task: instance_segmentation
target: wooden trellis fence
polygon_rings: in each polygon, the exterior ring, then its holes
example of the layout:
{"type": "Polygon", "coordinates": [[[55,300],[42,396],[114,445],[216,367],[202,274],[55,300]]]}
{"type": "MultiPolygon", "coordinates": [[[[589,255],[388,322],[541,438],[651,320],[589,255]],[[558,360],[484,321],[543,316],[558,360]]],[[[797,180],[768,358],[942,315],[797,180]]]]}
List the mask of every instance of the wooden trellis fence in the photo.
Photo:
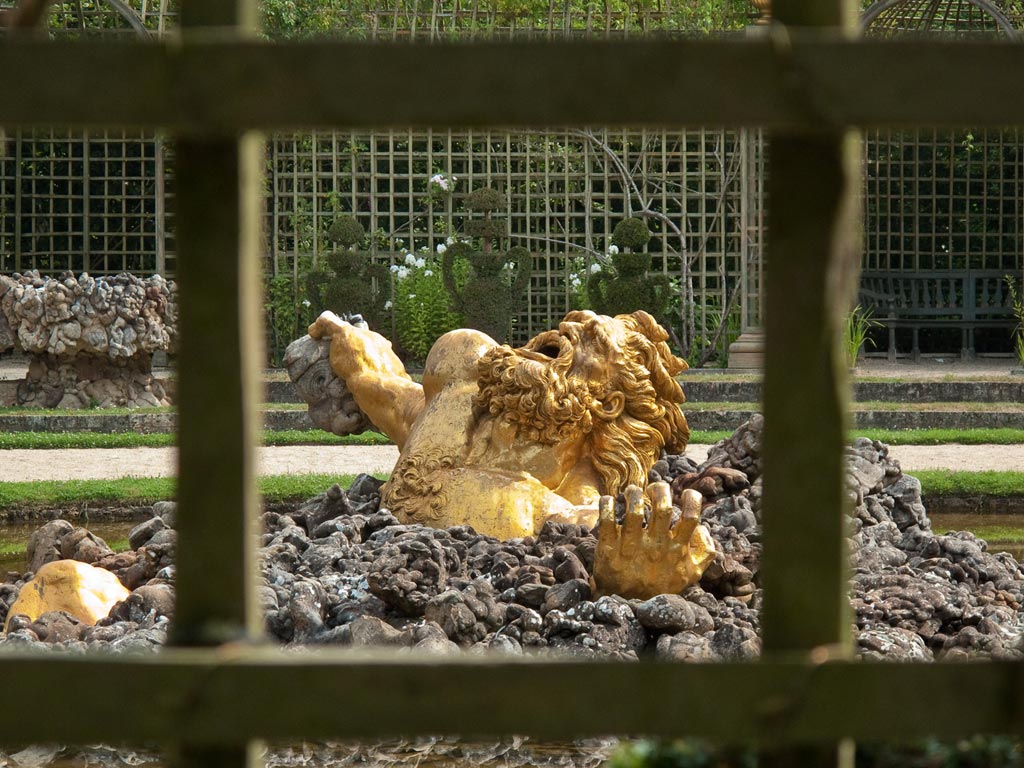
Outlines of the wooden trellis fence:
{"type": "Polygon", "coordinates": [[[146,740],[168,743],[182,765],[243,765],[256,739],[429,734],[571,736],[615,733],[699,735],[798,751],[773,753],[777,765],[833,764],[850,756],[840,745],[847,738],[891,739],[1022,731],[1024,666],[1019,663],[903,665],[853,662],[849,657],[843,466],[847,375],[837,343],[840,315],[857,273],[859,149],[850,125],[1018,125],[1024,123],[1024,101],[1005,97],[1024,76],[1024,45],[856,42],[837,32],[818,36],[800,27],[850,28],[854,11],[847,0],[775,0],[775,16],[785,27],[758,41],[509,44],[421,47],[340,43],[268,45],[243,39],[253,20],[253,0],[187,0],[182,9],[182,39],[173,43],[54,43],[8,40],[0,46],[0,124],[159,127],[176,136],[181,327],[178,591],[172,647],[152,658],[1,656],[0,675],[13,695],[0,699],[0,741],[146,740]],[[772,131],[766,305],[763,660],[758,663],[699,665],[424,659],[332,652],[284,653],[259,646],[252,586],[255,506],[254,460],[260,327],[258,301],[261,152],[250,129],[288,130],[305,125],[614,125],[625,113],[632,123],[762,125],[772,131]],[[625,105],[565,97],[581,78],[596,76],[622,94],[625,105]],[[521,705],[551,686],[577,694],[565,708],[521,705]],[[70,679],[78,689],[108,692],[85,700],[66,689],[70,679]],[[438,101],[429,86],[449,82],[448,98],[438,101]],[[350,89],[333,88],[339,71],[350,72],[350,89]],[[722,690],[729,692],[728,717],[718,709],[722,690]],[[402,92],[403,99],[374,99],[374,94],[402,92]]]}
{"type": "Polygon", "coordinates": [[[753,139],[748,132],[700,129],[670,130],[446,131],[391,130],[368,133],[326,131],[275,137],[270,144],[270,273],[291,275],[295,281],[331,249],[325,233],[338,213],[354,213],[369,233],[378,233],[376,249],[381,258],[396,258],[402,248],[432,251],[449,236],[463,231],[466,214],[461,203],[469,191],[486,185],[500,189],[507,198],[510,242],[527,248],[535,255],[527,301],[514,324],[520,342],[558,321],[570,307],[569,273],[602,258],[615,224],[629,214],[638,215],[645,204],[672,224],[648,218],[656,239],[648,248],[655,256],[654,269],[688,282],[686,288],[696,296],[697,329],[715,329],[721,309],[728,304],[748,262],[759,256],[752,234],[760,199],[750,193],[750,177],[754,174],[753,139]],[[452,194],[431,194],[429,179],[437,172],[457,178],[452,194]],[[682,229],[682,238],[671,227],[682,229]]]}
{"type": "MultiPolygon", "coordinates": [[[[1019,281],[1024,260],[1024,169],[1024,144],[1019,130],[966,126],[953,130],[922,127],[895,129],[881,128],[868,132],[865,144],[865,296],[880,319],[890,314],[889,356],[895,359],[898,328],[906,337],[899,346],[919,352],[919,330],[933,334],[929,351],[950,352],[960,347],[962,354],[1008,350],[1015,320],[1006,277],[1019,281]]],[[[880,0],[865,12],[860,22],[865,35],[884,39],[928,35],[957,40],[1019,41],[1024,18],[1017,3],[982,0],[880,0]]]]}
{"type": "MultiPolygon", "coordinates": [[[[757,133],[696,127],[606,129],[367,130],[357,131],[318,130],[273,135],[268,142],[267,273],[292,280],[296,308],[304,272],[330,249],[326,233],[338,212],[353,212],[376,238],[374,248],[379,259],[396,259],[401,247],[433,249],[463,223],[462,199],[469,190],[485,184],[499,187],[508,197],[512,243],[528,247],[534,255],[533,274],[526,301],[513,324],[519,342],[559,319],[570,306],[566,283],[577,259],[587,264],[603,253],[614,224],[646,203],[662,218],[652,218],[654,268],[680,280],[677,327],[693,316],[687,331],[709,342],[749,265],[758,262],[757,225],[761,198],[756,195],[757,133]],[[429,195],[428,179],[438,171],[458,176],[455,193],[446,200],[429,195]]],[[[50,129],[10,133],[0,172],[0,271],[16,270],[175,273],[172,185],[164,174],[175,165],[168,144],[152,134],[134,135],[114,130],[97,133],[50,129]]],[[[365,36],[372,40],[417,41],[594,37],[627,38],[651,32],[680,34],[686,18],[668,3],[626,10],[592,5],[580,10],[568,0],[551,5],[545,20],[529,10],[500,11],[498,4],[462,4],[456,0],[380,2],[337,16],[335,34],[365,36]]],[[[56,5],[51,25],[55,37],[157,38],[175,28],[177,3],[172,0],[131,0],[122,12],[105,0],[67,0],[56,5]]],[[[577,85],[614,104],[621,98],[596,80],[577,85]]],[[[348,78],[340,72],[337,87],[344,90],[348,78]]]]}

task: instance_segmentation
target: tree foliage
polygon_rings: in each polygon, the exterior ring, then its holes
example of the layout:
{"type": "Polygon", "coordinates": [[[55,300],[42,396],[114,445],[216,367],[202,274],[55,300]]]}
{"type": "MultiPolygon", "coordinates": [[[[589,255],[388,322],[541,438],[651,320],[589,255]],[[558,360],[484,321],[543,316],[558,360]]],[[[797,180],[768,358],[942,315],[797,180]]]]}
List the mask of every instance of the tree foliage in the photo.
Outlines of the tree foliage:
{"type": "MultiPolygon", "coordinates": [[[[596,12],[594,4],[583,0],[564,0],[557,6],[556,23],[561,27],[567,18],[569,27],[575,31],[589,28],[599,36],[607,26],[612,29],[659,33],[671,32],[712,33],[742,29],[757,16],[749,0],[697,0],[666,5],[652,0],[607,0],[596,12]]],[[[329,34],[361,38],[372,36],[376,20],[386,19],[386,24],[399,26],[400,31],[409,33],[418,9],[410,2],[369,0],[264,0],[264,30],[270,38],[301,38],[329,34]]],[[[450,22],[444,33],[457,35],[461,32],[484,35],[496,29],[547,29],[551,22],[551,4],[546,0],[491,0],[474,11],[472,20],[450,22]]],[[[448,15],[455,9],[451,0],[434,0],[448,15]]]]}

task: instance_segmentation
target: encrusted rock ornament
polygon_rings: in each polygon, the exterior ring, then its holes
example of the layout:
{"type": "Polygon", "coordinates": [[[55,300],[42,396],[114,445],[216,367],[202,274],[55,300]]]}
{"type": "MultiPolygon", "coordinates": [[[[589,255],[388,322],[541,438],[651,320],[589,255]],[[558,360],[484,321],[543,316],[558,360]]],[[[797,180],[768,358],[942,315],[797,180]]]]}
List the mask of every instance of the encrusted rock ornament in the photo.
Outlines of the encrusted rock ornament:
{"type": "Polygon", "coordinates": [[[170,405],[170,401],[162,383],[152,376],[152,358],[155,351],[174,351],[177,332],[176,286],[157,275],[145,279],[129,274],[94,278],[85,273],[77,277],[67,271],[54,278],[44,278],[36,271],[0,277],[0,351],[17,347],[29,356],[28,372],[17,393],[18,404],[47,407],[124,406],[134,407],[170,405]]]}
{"type": "MultiPolygon", "coordinates": [[[[548,521],[596,526],[602,510],[595,588],[601,592],[640,597],[679,591],[697,581],[716,553],[707,531],[699,523],[700,495],[683,495],[681,509],[674,508],[667,485],[649,489],[650,515],[640,489],[663,449],[683,451],[690,433],[680,406],[686,399],[674,377],[688,365],[669,351],[666,331],[645,311],[610,317],[587,312],[569,312],[556,330],[543,332],[516,350],[476,330],[460,329],[440,337],[427,357],[422,385],[412,380],[386,338],[325,313],[309,327],[311,340],[329,339],[329,365],[361,412],[395,442],[401,453],[381,500],[401,521],[441,528],[464,525],[500,539],[532,536],[548,521]],[[614,497],[628,491],[624,521],[614,520],[614,497]]],[[[294,343],[289,355],[297,372],[302,349],[319,356],[321,348],[305,339],[294,343]]]]}

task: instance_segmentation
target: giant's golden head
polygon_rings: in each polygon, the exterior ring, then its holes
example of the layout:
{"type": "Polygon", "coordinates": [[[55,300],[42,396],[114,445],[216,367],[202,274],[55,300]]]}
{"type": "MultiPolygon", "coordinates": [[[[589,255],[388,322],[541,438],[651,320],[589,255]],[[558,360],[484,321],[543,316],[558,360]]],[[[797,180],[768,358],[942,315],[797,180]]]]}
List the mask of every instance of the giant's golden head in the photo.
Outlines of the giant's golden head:
{"type": "Polygon", "coordinates": [[[513,423],[523,438],[550,445],[587,435],[592,461],[602,480],[602,493],[616,495],[631,483],[645,487],[649,470],[663,448],[680,453],[688,442],[689,430],[680,406],[686,400],[675,376],[689,366],[671,353],[666,341],[669,334],[644,310],[612,318],[587,311],[568,313],[557,330],[541,333],[519,350],[504,345],[489,351],[479,362],[479,391],[473,401],[477,415],[487,413],[513,423]]]}

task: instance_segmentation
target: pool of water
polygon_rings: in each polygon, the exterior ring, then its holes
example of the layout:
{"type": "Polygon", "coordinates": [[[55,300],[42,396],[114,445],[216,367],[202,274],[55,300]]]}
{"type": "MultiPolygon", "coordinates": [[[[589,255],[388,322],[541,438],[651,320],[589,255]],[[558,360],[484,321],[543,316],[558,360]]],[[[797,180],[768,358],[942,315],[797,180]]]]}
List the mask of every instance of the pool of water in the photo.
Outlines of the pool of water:
{"type": "MultiPolygon", "coordinates": [[[[27,556],[24,549],[30,535],[45,523],[40,522],[20,523],[6,523],[0,526],[0,581],[5,573],[12,572],[23,573],[27,568],[27,556]],[[10,552],[15,548],[20,551],[10,552]]],[[[91,532],[105,541],[117,551],[127,548],[126,541],[129,532],[139,521],[104,521],[86,524],[81,522],[71,524],[88,528],[91,532]]]]}
{"type": "Polygon", "coordinates": [[[1004,551],[1009,553],[1020,562],[1024,556],[1024,542],[1018,540],[1024,536],[1024,515],[988,514],[959,514],[929,513],[933,531],[942,534],[950,531],[969,530],[988,541],[990,552],[1004,551]]]}

